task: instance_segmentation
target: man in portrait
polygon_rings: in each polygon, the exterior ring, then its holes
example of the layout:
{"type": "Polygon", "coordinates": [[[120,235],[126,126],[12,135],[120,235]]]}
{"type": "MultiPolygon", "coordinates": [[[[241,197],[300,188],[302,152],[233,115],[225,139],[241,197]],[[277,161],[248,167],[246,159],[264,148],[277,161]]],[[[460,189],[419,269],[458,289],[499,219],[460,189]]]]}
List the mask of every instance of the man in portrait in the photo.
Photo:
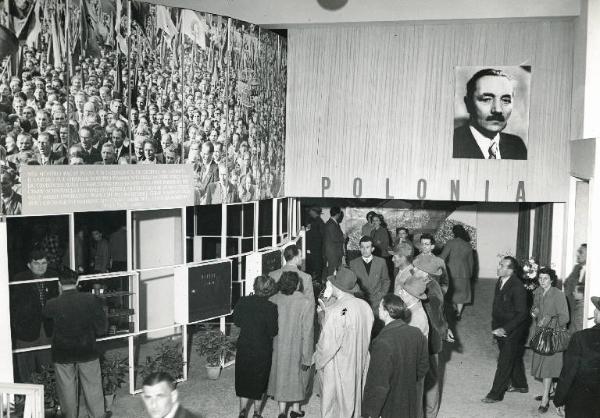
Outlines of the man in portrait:
{"type": "Polygon", "coordinates": [[[503,132],[505,128],[513,110],[513,100],[515,99],[513,79],[503,70],[487,68],[475,73],[467,83],[464,100],[469,116],[468,123],[455,129],[453,139],[453,158],[491,159],[506,159],[527,160],[527,148],[521,137],[503,132]]]}

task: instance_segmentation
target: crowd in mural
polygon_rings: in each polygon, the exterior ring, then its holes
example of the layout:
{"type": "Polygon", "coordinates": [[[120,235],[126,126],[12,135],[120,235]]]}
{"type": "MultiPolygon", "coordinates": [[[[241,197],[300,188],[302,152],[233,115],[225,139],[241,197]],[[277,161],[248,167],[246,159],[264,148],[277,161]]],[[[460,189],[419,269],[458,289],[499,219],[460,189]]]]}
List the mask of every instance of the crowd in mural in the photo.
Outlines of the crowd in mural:
{"type": "Polygon", "coordinates": [[[0,23],[18,36],[14,44],[6,43],[0,80],[0,159],[2,167],[3,214],[20,214],[19,176],[22,165],[191,164],[196,176],[196,204],[246,201],[281,196],[283,188],[285,120],[286,42],[277,35],[237,20],[186,10],[135,2],[92,2],[43,0],[33,3],[16,1],[14,7],[1,9],[0,23]]]}

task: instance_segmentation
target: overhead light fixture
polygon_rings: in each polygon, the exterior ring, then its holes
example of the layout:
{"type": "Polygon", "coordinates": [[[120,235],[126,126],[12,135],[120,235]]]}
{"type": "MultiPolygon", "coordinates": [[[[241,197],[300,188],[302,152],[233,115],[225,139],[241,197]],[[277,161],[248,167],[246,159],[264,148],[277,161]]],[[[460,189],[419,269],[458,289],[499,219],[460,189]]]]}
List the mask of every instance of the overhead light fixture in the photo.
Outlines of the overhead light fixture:
{"type": "Polygon", "coordinates": [[[338,10],[345,6],[348,2],[348,0],[317,0],[318,4],[324,9],[333,11],[338,10]]]}

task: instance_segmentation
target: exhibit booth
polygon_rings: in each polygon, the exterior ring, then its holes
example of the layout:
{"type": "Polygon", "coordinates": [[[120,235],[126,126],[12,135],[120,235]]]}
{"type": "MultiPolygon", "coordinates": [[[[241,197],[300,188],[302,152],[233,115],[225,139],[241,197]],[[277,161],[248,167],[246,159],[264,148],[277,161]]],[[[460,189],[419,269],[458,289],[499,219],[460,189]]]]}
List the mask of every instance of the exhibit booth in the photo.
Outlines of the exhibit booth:
{"type": "MultiPolygon", "coordinates": [[[[472,3],[466,15],[438,0],[436,8],[423,8],[416,0],[387,13],[384,0],[373,6],[351,4],[333,11],[294,2],[208,1],[196,6],[182,0],[154,3],[114,0],[87,5],[80,0],[39,0],[30,11],[44,23],[37,32],[22,33],[1,67],[11,75],[23,70],[22,59],[34,49],[40,62],[57,69],[76,107],[78,87],[96,78],[109,77],[113,96],[123,107],[112,113],[133,125],[120,143],[129,151],[119,164],[102,164],[103,159],[82,165],[19,164],[11,178],[12,190],[23,198],[18,213],[3,213],[0,221],[0,313],[5,319],[0,327],[0,382],[13,382],[19,374],[19,358],[49,351],[49,342],[23,345],[12,333],[22,288],[34,287],[47,296],[59,293],[54,270],[64,265],[80,273],[80,289],[101,297],[109,323],[108,334],[98,339],[101,351],[121,354],[127,361],[129,394],[137,393],[154,352],[174,349],[180,356],[178,379],[187,380],[190,339],[196,324],[209,323],[230,334],[232,308],[240,297],[250,294],[255,277],[280,268],[283,247],[296,243],[306,257],[307,208],[320,206],[326,222],[329,207],[340,206],[346,214],[341,226],[349,238],[347,252],[356,251],[367,211],[383,212],[392,236],[398,227],[408,227],[415,235],[432,232],[441,247],[449,238],[453,224],[466,227],[478,256],[478,278],[494,280],[499,259],[506,254],[552,267],[562,279],[571,271],[578,245],[588,242],[585,298],[600,294],[600,281],[593,277],[600,246],[594,215],[600,207],[599,162],[600,96],[594,74],[600,73],[600,32],[590,23],[600,17],[598,2],[573,0],[549,6],[535,0],[527,10],[488,8],[472,3]],[[39,246],[48,254],[48,274],[37,280],[16,280],[28,267],[27,254],[39,246]],[[165,132],[147,127],[155,148],[140,140],[140,114],[174,118],[165,132]],[[502,79],[504,90],[487,105],[476,81],[483,77],[502,79]],[[499,133],[493,139],[477,136],[477,125],[499,133]],[[208,183],[210,161],[218,161],[215,177],[208,183]],[[202,146],[209,141],[214,149],[207,161],[202,146]]],[[[67,150],[81,141],[81,129],[56,134],[67,150]]],[[[587,327],[593,306],[586,302],[584,316],[587,327]]]]}

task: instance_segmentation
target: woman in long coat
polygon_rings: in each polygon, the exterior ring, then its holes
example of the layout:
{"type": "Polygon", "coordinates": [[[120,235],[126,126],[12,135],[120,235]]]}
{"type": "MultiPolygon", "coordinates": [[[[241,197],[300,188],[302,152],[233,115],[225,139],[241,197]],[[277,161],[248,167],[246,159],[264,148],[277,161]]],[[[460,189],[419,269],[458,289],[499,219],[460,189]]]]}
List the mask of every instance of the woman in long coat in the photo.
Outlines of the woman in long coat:
{"type": "Polygon", "coordinates": [[[254,286],[254,294],[240,299],[235,308],[233,314],[234,324],[240,328],[240,333],[236,347],[235,388],[236,394],[240,399],[240,418],[246,418],[250,408],[250,400],[254,400],[254,417],[260,417],[262,412],[260,408],[262,398],[267,389],[271,366],[273,339],[278,334],[278,319],[277,306],[267,299],[276,292],[276,283],[270,276],[260,276],[255,279],[254,286]]]}
{"type": "Polygon", "coordinates": [[[474,264],[473,249],[470,243],[470,238],[467,232],[462,225],[454,225],[452,229],[454,237],[446,243],[440,256],[446,263],[451,285],[453,290],[452,295],[452,299],[458,320],[460,320],[464,306],[464,304],[471,303],[472,298],[471,289],[471,281],[473,274],[474,264]]]}
{"type": "Polygon", "coordinates": [[[297,272],[284,271],[278,283],[280,292],[269,299],[278,306],[278,320],[279,332],[273,343],[273,351],[272,364],[267,394],[279,402],[279,417],[285,418],[287,403],[292,403],[291,418],[303,416],[300,410],[300,403],[307,398],[307,388],[312,360],[314,340],[313,336],[314,328],[314,301],[308,298],[298,290],[300,281],[297,272]]]}
{"type": "MultiPolygon", "coordinates": [[[[557,277],[555,271],[549,268],[541,268],[539,272],[538,280],[540,285],[534,292],[534,299],[531,314],[538,327],[547,325],[553,317],[557,317],[558,321],[558,326],[564,328],[569,323],[569,311],[565,295],[555,287],[557,281],[557,277]]],[[[558,352],[549,356],[537,354],[534,351],[532,359],[532,366],[531,373],[535,378],[543,380],[544,386],[544,391],[539,409],[539,413],[544,413],[548,410],[549,402],[549,396],[552,380],[560,376],[563,363],[563,352],[558,352]]]]}

